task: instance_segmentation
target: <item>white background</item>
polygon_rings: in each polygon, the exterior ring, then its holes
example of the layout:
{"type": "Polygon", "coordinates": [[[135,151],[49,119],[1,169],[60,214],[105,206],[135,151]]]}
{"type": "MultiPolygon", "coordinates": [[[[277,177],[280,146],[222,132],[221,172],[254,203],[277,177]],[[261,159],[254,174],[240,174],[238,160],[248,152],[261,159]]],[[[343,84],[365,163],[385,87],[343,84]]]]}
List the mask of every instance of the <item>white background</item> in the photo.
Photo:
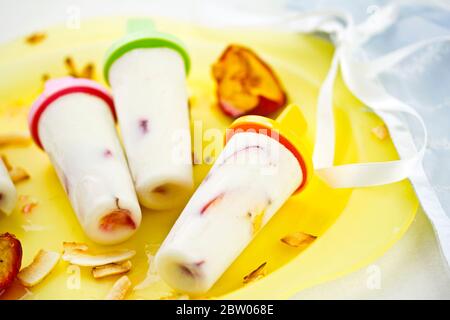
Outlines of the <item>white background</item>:
{"type": "MultiPolygon", "coordinates": [[[[336,280],[300,292],[293,298],[306,299],[450,299],[450,275],[442,261],[432,228],[422,210],[420,208],[415,220],[405,236],[380,259],[368,267],[336,280]],[[379,271],[380,278],[379,287],[370,285],[371,277],[379,271]]],[[[114,0],[41,0],[37,1],[29,0],[0,0],[0,43],[58,23],[65,23],[71,7],[79,9],[82,19],[102,15],[122,15],[131,14],[169,16],[183,19],[199,23],[209,23],[214,20],[214,14],[221,12],[221,20],[226,15],[235,18],[240,16],[225,10],[213,10],[223,6],[220,1],[192,0],[179,1],[131,0],[126,1],[114,0]]],[[[276,12],[282,3],[274,6],[271,0],[260,0],[255,8],[263,12],[276,12]]],[[[256,2],[252,0],[245,3],[247,7],[253,6],[256,2]]],[[[234,2],[229,0],[227,4],[234,2]]]]}

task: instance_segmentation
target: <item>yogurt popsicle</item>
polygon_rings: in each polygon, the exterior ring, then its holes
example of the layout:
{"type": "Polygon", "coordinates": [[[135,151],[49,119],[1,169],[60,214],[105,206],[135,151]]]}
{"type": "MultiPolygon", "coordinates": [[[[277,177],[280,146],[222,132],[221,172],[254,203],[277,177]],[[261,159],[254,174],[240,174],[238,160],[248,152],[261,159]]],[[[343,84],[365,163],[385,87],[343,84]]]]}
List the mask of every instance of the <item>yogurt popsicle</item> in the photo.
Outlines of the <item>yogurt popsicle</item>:
{"type": "Polygon", "coordinates": [[[0,158],[0,211],[8,215],[11,213],[15,206],[17,198],[17,193],[14,185],[10,177],[7,169],[4,164],[0,158]]]}
{"type": "MultiPolygon", "coordinates": [[[[177,290],[194,294],[200,294],[208,291],[262,228],[292,194],[304,186],[307,178],[305,162],[300,154],[303,149],[298,143],[294,144],[290,142],[298,140],[286,131],[277,131],[277,122],[259,116],[247,116],[239,119],[233,125],[234,135],[229,134],[227,144],[210,171],[187,205],[162,245],[156,256],[156,266],[159,274],[170,286],[177,290]]],[[[289,113],[296,112],[293,108],[289,113]]]]}
{"type": "Polygon", "coordinates": [[[29,123],[31,134],[36,144],[46,151],[82,227],[89,238],[96,242],[104,244],[112,244],[124,241],[134,233],[140,224],[141,213],[127,165],[115,128],[114,119],[114,107],[111,96],[99,85],[92,81],[67,77],[47,82],[43,93],[34,104],[29,114],[29,123]]]}
{"type": "Polygon", "coordinates": [[[109,51],[105,65],[105,77],[111,86],[114,98],[124,145],[140,203],[146,207],[159,210],[168,209],[185,204],[191,192],[193,185],[187,89],[185,80],[189,62],[187,52],[175,37],[155,31],[149,20],[130,20],[128,28],[128,35],[116,43],[109,51]]]}

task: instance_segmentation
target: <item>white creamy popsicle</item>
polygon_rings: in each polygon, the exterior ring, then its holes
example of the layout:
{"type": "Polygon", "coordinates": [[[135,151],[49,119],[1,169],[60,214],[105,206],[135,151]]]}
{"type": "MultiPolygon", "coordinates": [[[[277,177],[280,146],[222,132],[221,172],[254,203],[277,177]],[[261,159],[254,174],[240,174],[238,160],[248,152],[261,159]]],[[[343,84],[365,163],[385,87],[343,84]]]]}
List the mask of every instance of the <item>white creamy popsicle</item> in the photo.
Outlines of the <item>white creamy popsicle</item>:
{"type": "Polygon", "coordinates": [[[8,215],[11,213],[15,206],[17,198],[17,193],[14,185],[10,177],[7,169],[4,164],[0,158],[0,211],[8,215]]]}
{"type": "Polygon", "coordinates": [[[232,136],[207,176],[194,194],[157,253],[156,262],[158,273],[170,286],[177,290],[194,294],[205,293],[214,284],[250,242],[258,232],[301,184],[305,177],[296,157],[282,144],[268,135],[251,132],[241,132],[232,136]]]}
{"type": "Polygon", "coordinates": [[[110,244],[121,242],[130,237],[140,225],[141,213],[127,165],[115,128],[112,101],[103,88],[91,81],[70,78],[47,81],[45,92],[35,104],[30,115],[30,128],[34,139],[47,153],[63,186],[80,223],[88,237],[99,243],[110,244]]]}
{"type": "Polygon", "coordinates": [[[185,62],[179,50],[185,50],[178,46],[174,47],[175,40],[156,31],[144,21],[132,21],[129,37],[135,35],[140,42],[122,51],[116,48],[137,40],[127,38],[126,43],[120,42],[111,52],[120,51],[121,55],[117,57],[110,53],[113,58],[108,58],[109,68],[105,73],[112,89],[124,146],[140,203],[146,207],[159,210],[168,209],[185,204],[192,191],[193,184],[190,134],[185,62]]]}

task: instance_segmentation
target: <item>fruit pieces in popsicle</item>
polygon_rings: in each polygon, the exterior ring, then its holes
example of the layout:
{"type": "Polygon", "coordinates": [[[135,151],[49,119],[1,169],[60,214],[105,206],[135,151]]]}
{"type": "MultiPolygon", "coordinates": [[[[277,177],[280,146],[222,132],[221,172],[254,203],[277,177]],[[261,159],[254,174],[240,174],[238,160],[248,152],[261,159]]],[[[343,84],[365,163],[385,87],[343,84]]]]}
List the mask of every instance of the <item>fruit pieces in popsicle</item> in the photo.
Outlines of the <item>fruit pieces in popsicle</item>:
{"type": "Polygon", "coordinates": [[[273,71],[256,53],[249,49],[238,45],[229,45],[222,54],[218,61],[212,67],[212,73],[214,78],[217,83],[217,95],[219,107],[225,114],[235,118],[245,114],[267,115],[275,111],[285,105],[287,98],[286,94],[279,80],[273,71]]]}
{"type": "Polygon", "coordinates": [[[8,233],[0,235],[0,294],[5,289],[10,286],[16,277],[19,271],[21,266],[22,256],[22,249],[20,241],[13,235],[8,233]]]}
{"type": "Polygon", "coordinates": [[[130,216],[130,211],[122,209],[117,209],[106,216],[102,217],[99,227],[102,231],[107,231],[105,232],[113,231],[119,228],[127,227],[132,229],[136,229],[136,224],[130,216]]]}

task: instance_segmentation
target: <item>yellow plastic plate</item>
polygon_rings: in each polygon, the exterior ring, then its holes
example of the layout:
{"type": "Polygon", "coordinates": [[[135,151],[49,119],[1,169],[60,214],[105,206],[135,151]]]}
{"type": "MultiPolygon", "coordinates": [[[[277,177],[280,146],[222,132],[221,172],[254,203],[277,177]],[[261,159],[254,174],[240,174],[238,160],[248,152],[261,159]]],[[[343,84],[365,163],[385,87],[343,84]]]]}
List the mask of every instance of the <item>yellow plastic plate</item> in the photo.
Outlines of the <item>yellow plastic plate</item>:
{"type": "MultiPolygon", "coordinates": [[[[309,186],[305,191],[289,200],[227,271],[214,287],[202,298],[288,298],[300,290],[351,272],[366,265],[381,255],[402,236],[414,218],[418,203],[410,183],[406,181],[384,186],[359,189],[331,190],[314,176],[309,186]],[[318,236],[317,240],[306,249],[293,248],[281,243],[280,238],[293,231],[302,231],[318,236]],[[244,286],[241,279],[263,262],[267,262],[268,275],[262,279],[244,286]]],[[[232,122],[220,112],[215,103],[215,89],[209,68],[228,44],[237,43],[250,47],[258,53],[273,67],[287,90],[290,101],[300,105],[308,123],[308,138],[313,142],[315,106],[319,87],[327,71],[333,50],[330,44],[318,38],[293,34],[276,34],[270,31],[214,30],[191,25],[156,19],[157,26],[161,30],[175,34],[186,42],[192,58],[192,68],[188,82],[191,99],[191,115],[194,140],[203,138],[204,152],[195,156],[207,161],[216,155],[209,153],[212,136],[203,135],[208,128],[224,129],[232,122]]],[[[43,88],[43,75],[54,77],[68,75],[63,60],[70,55],[80,71],[87,63],[95,63],[95,79],[103,82],[101,75],[102,59],[106,49],[124,32],[126,18],[110,18],[82,22],[80,29],[70,29],[62,25],[43,31],[46,35],[44,41],[31,45],[25,41],[25,37],[0,47],[0,133],[27,131],[26,118],[29,106],[43,88]]],[[[7,232],[13,233],[21,240],[24,252],[23,265],[27,265],[40,248],[62,251],[62,241],[79,241],[88,243],[96,250],[106,250],[90,242],[83,233],[45,153],[32,145],[25,147],[9,147],[0,150],[15,165],[24,167],[31,175],[31,179],[18,185],[18,194],[38,201],[38,206],[29,214],[22,213],[22,206],[28,201],[22,197],[11,216],[0,216],[0,233],[7,232]]],[[[340,80],[336,83],[335,106],[337,129],[337,163],[396,159],[397,155],[390,139],[379,140],[371,133],[371,129],[381,124],[381,120],[353,97],[340,80]]],[[[54,271],[42,282],[25,294],[26,299],[102,299],[118,277],[94,280],[88,268],[79,268],[60,261],[54,271]]],[[[132,260],[134,269],[128,274],[134,286],[146,279],[148,264],[148,254],[154,254],[179,214],[180,209],[168,212],[144,212],[141,228],[130,240],[117,247],[135,249],[137,254],[132,260]]],[[[128,299],[157,299],[173,295],[171,289],[161,281],[150,281],[147,287],[132,291],[128,299]]],[[[209,169],[209,164],[195,166],[195,179],[197,186],[209,169]]],[[[13,298],[16,290],[11,290],[2,297],[13,298]]]]}

